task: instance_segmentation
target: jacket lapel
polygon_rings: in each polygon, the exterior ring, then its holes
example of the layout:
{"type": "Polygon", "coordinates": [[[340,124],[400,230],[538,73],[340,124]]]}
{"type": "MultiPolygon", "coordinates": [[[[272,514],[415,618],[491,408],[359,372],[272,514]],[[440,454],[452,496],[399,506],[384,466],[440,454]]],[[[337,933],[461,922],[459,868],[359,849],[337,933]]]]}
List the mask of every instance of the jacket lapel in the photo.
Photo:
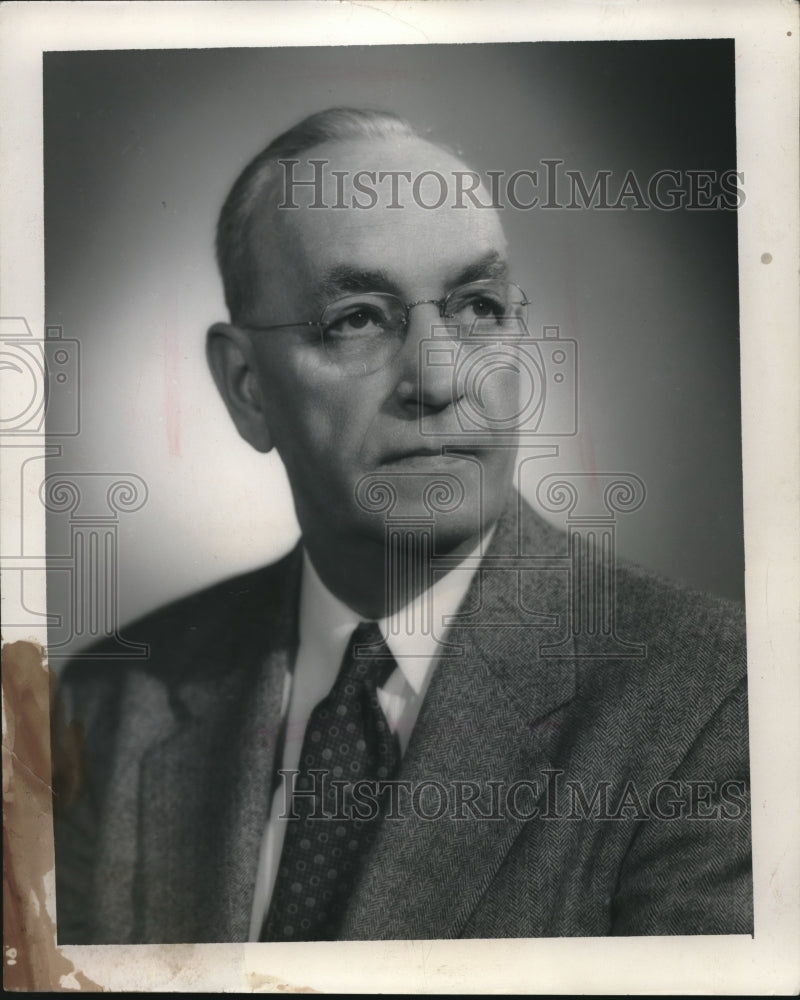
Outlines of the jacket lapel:
{"type": "Polygon", "coordinates": [[[544,557],[563,553],[563,537],[547,526],[521,502],[518,508],[507,511],[462,606],[461,622],[448,633],[448,640],[462,647],[463,655],[442,657],[437,665],[398,778],[418,789],[427,782],[428,792],[413,808],[406,793],[398,793],[405,804],[403,819],[385,819],[352,900],[340,934],[343,939],[457,937],[497,871],[544,787],[554,742],[559,733],[556,712],[575,696],[575,670],[572,658],[541,658],[537,647],[561,635],[561,628],[541,625],[557,614],[563,626],[567,605],[566,577],[555,569],[509,570],[508,556],[517,553],[520,539],[516,518],[525,512],[525,552],[544,557]],[[527,784],[518,787],[516,818],[507,808],[506,791],[519,781],[527,784]],[[425,819],[420,812],[433,816],[440,801],[447,801],[447,812],[439,819],[425,819]],[[473,806],[463,804],[472,794],[468,782],[480,793],[473,806]],[[460,807],[456,787],[463,789],[460,807]]]}
{"type": "Polygon", "coordinates": [[[296,641],[296,588],[301,562],[299,549],[291,560],[281,607],[265,610],[264,616],[236,635],[213,638],[199,660],[182,671],[186,679],[176,686],[173,698],[174,727],[164,740],[152,748],[143,761],[140,788],[140,858],[135,889],[136,939],[145,942],[219,942],[247,940],[260,845],[267,821],[284,682],[292,663],[296,641]]]}

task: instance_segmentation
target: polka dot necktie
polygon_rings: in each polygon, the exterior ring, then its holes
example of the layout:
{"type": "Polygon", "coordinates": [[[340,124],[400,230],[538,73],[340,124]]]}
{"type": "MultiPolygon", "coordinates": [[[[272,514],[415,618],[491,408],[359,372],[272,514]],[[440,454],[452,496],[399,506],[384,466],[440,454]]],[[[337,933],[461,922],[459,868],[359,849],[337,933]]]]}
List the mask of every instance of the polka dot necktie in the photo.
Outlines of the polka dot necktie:
{"type": "Polygon", "coordinates": [[[383,796],[372,795],[373,806],[365,805],[363,793],[354,801],[351,786],[360,781],[379,782],[393,777],[400,762],[400,747],[383,714],[376,693],[397,666],[375,622],[363,622],[353,631],[335,682],[329,694],[314,709],[307,725],[295,785],[292,814],[300,818],[288,820],[282,854],[270,905],[261,933],[261,941],[334,940],[360,867],[381,821],[383,796]]]}

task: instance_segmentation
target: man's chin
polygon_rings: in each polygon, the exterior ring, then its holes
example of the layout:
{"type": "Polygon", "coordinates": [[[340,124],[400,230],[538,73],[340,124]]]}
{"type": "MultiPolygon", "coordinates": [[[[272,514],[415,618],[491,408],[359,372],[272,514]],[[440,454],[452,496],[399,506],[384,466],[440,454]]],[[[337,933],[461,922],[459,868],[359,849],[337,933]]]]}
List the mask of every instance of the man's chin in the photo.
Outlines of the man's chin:
{"type": "MultiPolygon", "coordinates": [[[[371,535],[379,524],[383,533],[412,532],[416,531],[433,538],[436,553],[449,552],[471,542],[477,543],[484,531],[494,522],[502,506],[499,488],[502,484],[497,476],[488,475],[485,466],[472,455],[454,453],[446,455],[412,455],[385,463],[360,479],[355,488],[355,500],[361,516],[370,526],[371,535]]],[[[502,476],[504,483],[503,496],[507,495],[510,477],[502,476]]]]}

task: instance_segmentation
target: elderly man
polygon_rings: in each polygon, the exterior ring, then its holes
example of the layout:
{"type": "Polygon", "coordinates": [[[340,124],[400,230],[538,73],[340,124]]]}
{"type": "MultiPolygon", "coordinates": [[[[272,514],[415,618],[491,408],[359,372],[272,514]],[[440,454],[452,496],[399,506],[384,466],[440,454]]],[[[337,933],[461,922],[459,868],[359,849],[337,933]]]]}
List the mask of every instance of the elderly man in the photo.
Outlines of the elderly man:
{"type": "Polygon", "coordinates": [[[287,470],[303,538],[282,561],[163,608],[127,630],[151,648],[148,661],[124,666],[94,656],[67,668],[61,694],[86,737],[78,755],[88,763],[73,794],[56,796],[58,934],[63,943],[186,942],[752,932],[744,633],[740,608],[683,591],[630,566],[605,579],[608,554],[592,550],[585,565],[594,577],[604,628],[574,628],[584,583],[573,564],[580,542],[545,525],[512,485],[520,436],[537,413],[525,372],[552,373],[529,329],[526,294],[511,279],[506,243],[493,198],[461,161],[388,113],[335,108],[312,116],[275,140],[241,173],[220,213],[217,249],[231,321],[211,326],[206,351],[216,383],[239,433],[261,453],[276,448],[287,470]]]}

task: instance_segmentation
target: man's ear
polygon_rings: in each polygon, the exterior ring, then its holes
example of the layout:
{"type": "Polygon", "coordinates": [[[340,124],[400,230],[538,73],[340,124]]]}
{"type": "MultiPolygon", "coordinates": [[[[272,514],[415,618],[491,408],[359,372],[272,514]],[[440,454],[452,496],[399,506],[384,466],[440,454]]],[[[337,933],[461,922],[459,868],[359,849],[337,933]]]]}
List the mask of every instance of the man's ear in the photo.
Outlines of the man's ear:
{"type": "Polygon", "coordinates": [[[216,323],[208,331],[206,345],[207,360],[216,385],[241,436],[257,450],[266,453],[272,449],[273,444],[263,403],[263,393],[251,340],[245,333],[234,325],[225,323],[216,323]]]}

